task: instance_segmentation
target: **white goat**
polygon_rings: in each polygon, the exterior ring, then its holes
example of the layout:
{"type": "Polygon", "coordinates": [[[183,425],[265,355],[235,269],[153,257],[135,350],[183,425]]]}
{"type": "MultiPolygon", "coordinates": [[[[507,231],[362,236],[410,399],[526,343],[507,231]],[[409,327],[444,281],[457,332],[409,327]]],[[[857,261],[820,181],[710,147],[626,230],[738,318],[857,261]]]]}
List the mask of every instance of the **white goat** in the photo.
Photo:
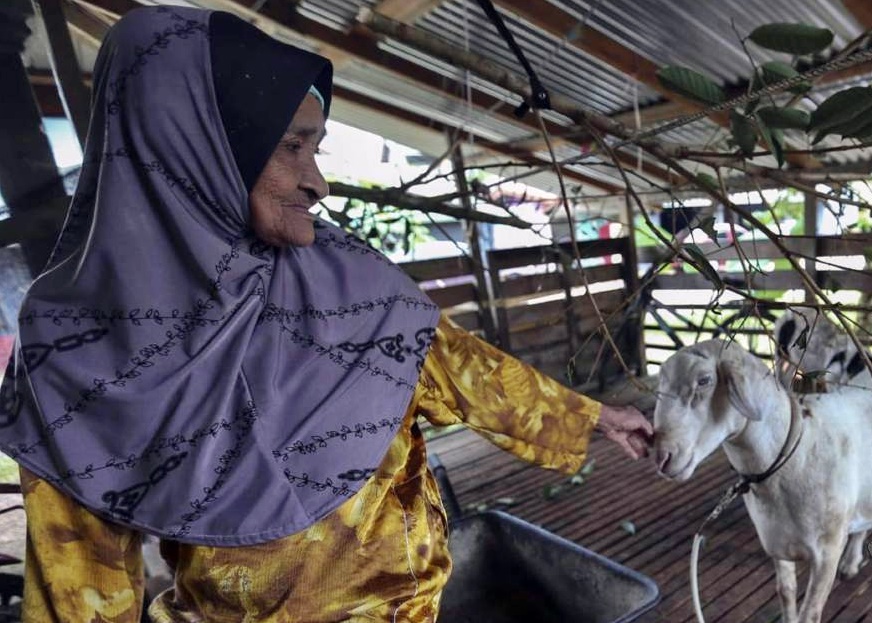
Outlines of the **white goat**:
{"type": "Polygon", "coordinates": [[[791,387],[796,372],[810,373],[815,372],[822,373],[821,379],[826,386],[854,385],[872,388],[872,377],[857,349],[846,333],[830,320],[810,309],[787,309],[777,320],[773,328],[778,347],[775,366],[784,387],[791,387]]]}
{"type": "Polygon", "coordinates": [[[733,468],[743,475],[761,474],[773,464],[783,449],[795,445],[795,451],[781,468],[761,483],[752,485],[744,500],[765,551],[775,562],[778,593],[785,623],[818,623],[838,570],[849,578],[857,573],[862,562],[865,531],[872,527],[872,473],[868,458],[872,442],[872,392],[848,387],[832,393],[795,396],[780,386],[772,372],[760,360],[736,344],[711,340],[681,349],[664,363],[660,371],[658,399],[654,414],[655,444],[659,473],[669,478],[685,482],[703,459],[722,446],[733,468]],[[795,561],[807,561],[811,568],[805,598],[797,617],[795,561]]]}

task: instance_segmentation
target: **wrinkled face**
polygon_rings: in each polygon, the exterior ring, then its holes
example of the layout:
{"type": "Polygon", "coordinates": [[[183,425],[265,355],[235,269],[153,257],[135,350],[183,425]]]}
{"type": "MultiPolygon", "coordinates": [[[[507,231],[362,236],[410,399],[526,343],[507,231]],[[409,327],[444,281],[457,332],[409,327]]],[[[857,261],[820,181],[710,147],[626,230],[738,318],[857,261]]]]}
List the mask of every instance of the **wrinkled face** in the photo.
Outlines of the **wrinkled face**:
{"type": "Polygon", "coordinates": [[[678,352],[665,362],[660,371],[657,402],[654,414],[655,448],[659,473],[667,478],[683,481],[689,479],[700,462],[715,450],[741,426],[735,416],[735,410],[728,408],[727,390],[724,382],[719,383],[718,372],[718,360],[713,354],[691,348],[678,352]]]}
{"type": "Polygon", "coordinates": [[[315,161],[315,155],[325,131],[325,120],[318,100],[309,93],[300,106],[250,193],[249,200],[252,228],[259,239],[268,244],[281,247],[311,245],[314,240],[314,216],[308,212],[317,202],[327,196],[329,189],[315,161]]]}

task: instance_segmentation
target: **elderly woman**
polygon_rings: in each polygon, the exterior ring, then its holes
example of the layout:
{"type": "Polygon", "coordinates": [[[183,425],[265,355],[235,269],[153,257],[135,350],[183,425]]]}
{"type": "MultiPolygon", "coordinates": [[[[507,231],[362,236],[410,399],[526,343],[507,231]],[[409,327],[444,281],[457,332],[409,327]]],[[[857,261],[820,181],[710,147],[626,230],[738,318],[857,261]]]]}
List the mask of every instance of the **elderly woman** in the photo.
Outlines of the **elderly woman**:
{"type": "Polygon", "coordinates": [[[454,326],[399,268],[357,239],[308,213],[329,190],[314,160],[330,106],[332,70],[327,59],[277,42],[230,14],[177,7],[135,9],[110,30],[95,67],[93,113],[82,174],[63,232],[47,268],[32,285],[21,311],[19,344],[2,386],[0,448],[20,462],[28,521],[24,620],[35,622],[139,622],[143,605],[142,533],[155,534],[175,575],[175,586],[157,597],[147,610],[153,621],[301,622],[342,621],[435,621],[442,588],[450,571],[445,516],[416,421],[420,416],[439,426],[463,422],[507,450],[538,465],[572,472],[581,466],[592,429],[598,425],[633,457],[643,453],[650,424],[634,409],[612,409],[573,392],[454,326]]]}

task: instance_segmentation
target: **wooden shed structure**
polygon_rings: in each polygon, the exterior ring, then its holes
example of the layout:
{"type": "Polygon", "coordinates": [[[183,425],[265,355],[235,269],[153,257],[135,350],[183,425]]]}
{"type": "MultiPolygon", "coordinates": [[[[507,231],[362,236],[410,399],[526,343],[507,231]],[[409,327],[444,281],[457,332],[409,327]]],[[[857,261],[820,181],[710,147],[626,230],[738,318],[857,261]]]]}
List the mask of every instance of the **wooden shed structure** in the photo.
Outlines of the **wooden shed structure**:
{"type": "MultiPolygon", "coordinates": [[[[810,113],[834,93],[872,82],[872,0],[493,0],[494,9],[529,64],[530,73],[480,3],[472,0],[106,0],[2,0],[0,14],[0,192],[7,208],[0,210],[0,291],[21,283],[44,262],[64,216],[71,190],[55,163],[41,124],[45,117],[67,116],[82,142],[86,132],[93,65],[101,39],[119,17],[144,4],[178,4],[237,12],[276,38],[330,57],[336,73],[332,117],[442,159],[451,145],[457,167],[491,167],[556,196],[573,217],[596,217],[623,223],[625,235],[577,243],[571,235],[538,247],[482,250],[473,227],[468,228],[471,255],[407,264],[406,269],[444,310],[465,327],[577,389],[609,401],[650,406],[651,345],[665,353],[713,331],[763,336],[783,303],[745,295],[767,291],[805,291],[805,301],[819,303],[837,291],[872,293],[872,233],[820,235],[818,222],[831,205],[851,205],[868,220],[871,195],[850,189],[849,183],[872,179],[872,151],[865,136],[826,136],[813,146],[807,136],[786,131],[777,151],[763,141],[741,166],[724,166],[724,155],[734,150],[729,104],[749,91],[748,32],[765,23],[803,23],[829,29],[834,37],[826,52],[807,55],[796,67],[814,81],[814,89],[791,105],[810,113]],[[803,236],[766,235],[698,245],[709,269],[685,270],[681,262],[700,258],[663,245],[638,249],[633,228],[640,207],[659,217],[666,201],[710,196],[712,208],[732,191],[794,187],[805,196],[803,236]],[[724,104],[708,103],[666,87],[656,72],[666,65],[683,65],[708,76],[726,94],[724,104]],[[519,104],[535,104],[536,78],[553,105],[520,115],[519,104]],[[738,294],[712,306],[712,291],[738,294]],[[657,291],[682,292],[665,303],[657,291]],[[716,307],[716,322],[697,319],[716,307]],[[798,263],[783,263],[786,252],[798,263]]],[[[499,507],[651,576],[661,586],[662,602],[644,621],[692,621],[686,578],[690,537],[733,477],[723,458],[710,461],[686,489],[656,479],[652,465],[628,464],[598,439],[593,445],[594,468],[581,485],[524,465],[462,431],[449,431],[432,439],[466,508],[499,507]]],[[[710,621],[763,623],[777,617],[773,572],[739,503],[720,520],[721,532],[711,540],[701,572],[703,595],[710,621]]],[[[868,571],[835,587],[825,621],[872,621],[872,574],[868,571]]],[[[463,185],[452,214],[475,221],[484,218],[474,205],[487,195],[463,185]]],[[[860,296],[854,303],[831,305],[861,318],[869,314],[869,297],[860,296]]],[[[757,64],[783,59],[785,55],[760,48],[753,50],[757,64]]],[[[739,206],[726,219],[754,217],[751,209],[739,206]]],[[[0,306],[0,322],[13,323],[15,310],[0,306]]],[[[695,212],[697,232],[712,212],[695,212]]],[[[674,227],[680,244],[693,226],[674,227]]],[[[400,192],[378,202],[401,201],[400,192]]],[[[760,354],[772,351],[761,337],[760,354]]],[[[858,338],[870,342],[869,325],[858,338]]]]}

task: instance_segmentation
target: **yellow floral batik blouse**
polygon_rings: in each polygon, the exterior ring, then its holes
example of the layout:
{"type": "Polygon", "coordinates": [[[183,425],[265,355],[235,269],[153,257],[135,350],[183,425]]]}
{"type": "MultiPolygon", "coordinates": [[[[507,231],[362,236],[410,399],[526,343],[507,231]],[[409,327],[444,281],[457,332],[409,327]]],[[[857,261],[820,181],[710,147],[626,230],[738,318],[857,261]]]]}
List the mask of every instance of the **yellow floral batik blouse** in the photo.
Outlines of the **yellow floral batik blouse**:
{"type": "MultiPolygon", "coordinates": [[[[268,623],[298,623],[390,621],[434,622],[440,594],[450,571],[446,520],[436,483],[428,470],[424,440],[416,422],[420,416],[437,426],[463,423],[512,454],[539,465],[572,473],[583,464],[589,438],[600,414],[600,404],[576,393],[464,331],[443,315],[402,425],[379,469],[359,493],[327,517],[300,533],[259,545],[221,548],[162,541],[161,552],[175,572],[175,586],[154,598],[147,611],[153,622],[268,623]]],[[[140,623],[144,587],[139,535],[134,531],[98,518],[25,470],[21,471],[29,525],[23,620],[35,623],[86,622],[140,623]]]]}

